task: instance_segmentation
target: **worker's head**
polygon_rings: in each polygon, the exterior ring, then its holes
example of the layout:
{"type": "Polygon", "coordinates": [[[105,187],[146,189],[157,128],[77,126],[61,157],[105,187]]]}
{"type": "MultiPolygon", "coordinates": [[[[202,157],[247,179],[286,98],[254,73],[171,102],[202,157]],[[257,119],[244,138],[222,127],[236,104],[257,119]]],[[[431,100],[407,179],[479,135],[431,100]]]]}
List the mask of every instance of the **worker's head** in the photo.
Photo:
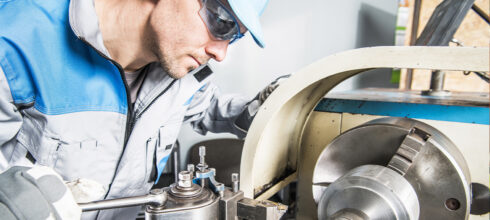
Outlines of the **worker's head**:
{"type": "Polygon", "coordinates": [[[245,32],[249,31],[258,45],[263,47],[262,33],[259,21],[259,17],[266,5],[268,0],[160,0],[155,2],[155,7],[150,16],[148,23],[147,38],[147,42],[145,42],[152,52],[159,60],[166,71],[174,78],[180,78],[190,71],[207,62],[211,59],[221,61],[225,58],[228,45],[242,37],[245,32]]]}

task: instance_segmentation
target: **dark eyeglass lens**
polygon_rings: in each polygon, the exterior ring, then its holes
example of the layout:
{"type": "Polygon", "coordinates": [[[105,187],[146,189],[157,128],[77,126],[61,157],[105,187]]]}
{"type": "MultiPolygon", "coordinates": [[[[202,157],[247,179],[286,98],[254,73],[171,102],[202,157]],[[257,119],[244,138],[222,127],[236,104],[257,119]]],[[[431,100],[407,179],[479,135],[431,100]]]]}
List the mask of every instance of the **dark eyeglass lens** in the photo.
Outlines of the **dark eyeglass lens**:
{"type": "Polygon", "coordinates": [[[206,7],[207,11],[208,21],[213,23],[210,24],[212,30],[210,31],[217,37],[223,39],[231,39],[236,33],[237,32],[236,27],[237,26],[233,18],[229,18],[228,15],[229,16],[228,12],[219,6],[218,6],[214,8],[208,7],[206,7]]]}

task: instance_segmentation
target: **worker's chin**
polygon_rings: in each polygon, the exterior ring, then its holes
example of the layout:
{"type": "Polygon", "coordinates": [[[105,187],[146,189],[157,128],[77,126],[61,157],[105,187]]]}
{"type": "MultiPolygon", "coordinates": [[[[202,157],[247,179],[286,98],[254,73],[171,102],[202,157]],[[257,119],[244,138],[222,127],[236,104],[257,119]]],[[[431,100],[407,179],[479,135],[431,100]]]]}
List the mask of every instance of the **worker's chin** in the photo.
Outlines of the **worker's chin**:
{"type": "Polygon", "coordinates": [[[170,76],[175,79],[179,79],[183,77],[188,73],[194,69],[195,68],[190,67],[180,66],[181,67],[165,66],[162,63],[162,65],[164,69],[167,73],[170,76]]]}

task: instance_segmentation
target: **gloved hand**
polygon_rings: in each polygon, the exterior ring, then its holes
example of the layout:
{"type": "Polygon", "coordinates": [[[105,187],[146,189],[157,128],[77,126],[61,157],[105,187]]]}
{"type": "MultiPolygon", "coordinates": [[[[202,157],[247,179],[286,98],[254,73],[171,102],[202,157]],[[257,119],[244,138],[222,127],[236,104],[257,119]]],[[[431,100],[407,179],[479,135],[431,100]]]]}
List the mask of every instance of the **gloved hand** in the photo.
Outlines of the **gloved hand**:
{"type": "Polygon", "coordinates": [[[239,115],[235,121],[235,127],[246,133],[248,130],[254,118],[260,107],[275,89],[285,80],[290,77],[290,74],[284,75],[277,78],[258,93],[256,97],[250,101],[244,111],[239,115]]]}
{"type": "Polygon", "coordinates": [[[13,219],[80,219],[81,215],[81,210],[75,201],[70,191],[64,183],[61,177],[50,168],[42,166],[36,166],[34,167],[13,167],[0,174],[0,219],[8,220],[13,219]]]}

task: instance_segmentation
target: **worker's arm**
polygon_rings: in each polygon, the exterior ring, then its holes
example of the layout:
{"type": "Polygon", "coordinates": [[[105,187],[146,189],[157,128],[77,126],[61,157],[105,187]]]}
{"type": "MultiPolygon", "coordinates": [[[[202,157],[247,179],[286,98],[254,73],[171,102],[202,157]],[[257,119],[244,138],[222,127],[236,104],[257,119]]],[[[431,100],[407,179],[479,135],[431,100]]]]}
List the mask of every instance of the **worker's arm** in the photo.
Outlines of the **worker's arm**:
{"type": "Polygon", "coordinates": [[[81,210],[74,200],[70,191],[64,183],[59,175],[55,173],[52,169],[47,167],[36,166],[34,167],[13,167],[0,174],[0,219],[70,219],[80,219],[81,214],[81,210]]]}
{"type": "Polygon", "coordinates": [[[8,154],[8,150],[6,145],[11,144],[11,140],[13,140],[20,129],[22,124],[22,117],[16,105],[14,105],[14,100],[13,100],[8,82],[0,65],[0,171],[8,168],[8,162],[7,158],[11,155],[4,155],[4,152],[8,154]]]}
{"type": "Polygon", "coordinates": [[[212,83],[207,84],[196,93],[191,103],[185,119],[186,122],[191,122],[195,131],[204,135],[208,131],[215,133],[225,132],[229,132],[234,134],[241,138],[245,137],[249,127],[259,108],[265,100],[279,84],[280,79],[286,78],[289,76],[284,76],[277,79],[261,91],[251,100],[239,95],[221,95],[218,88],[212,83]]]}
{"type": "Polygon", "coordinates": [[[238,95],[230,95],[232,94],[221,95],[219,90],[216,85],[212,83],[208,83],[197,92],[195,93],[185,117],[184,122],[190,122],[196,132],[205,135],[208,131],[214,133],[229,132],[234,134],[241,138],[245,137],[246,133],[235,127],[234,123],[239,114],[245,109],[249,100],[242,96],[238,95]]]}

